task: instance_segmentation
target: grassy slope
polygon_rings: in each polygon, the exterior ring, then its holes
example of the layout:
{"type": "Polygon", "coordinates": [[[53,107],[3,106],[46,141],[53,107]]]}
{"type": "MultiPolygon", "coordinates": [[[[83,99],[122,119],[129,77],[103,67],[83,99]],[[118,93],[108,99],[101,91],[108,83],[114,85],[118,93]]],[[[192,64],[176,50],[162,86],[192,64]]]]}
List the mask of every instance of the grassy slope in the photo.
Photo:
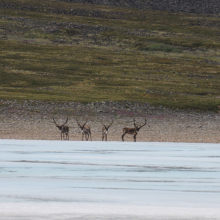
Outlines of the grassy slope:
{"type": "MultiPolygon", "coordinates": [[[[106,100],[113,100],[117,101],[126,100],[148,102],[155,105],[162,105],[172,108],[187,108],[201,110],[217,110],[220,105],[220,95],[219,76],[220,68],[219,17],[207,17],[203,15],[170,13],[154,11],[140,11],[136,9],[130,9],[60,2],[55,0],[42,1],[16,0],[11,0],[10,3],[15,3],[12,8],[0,8],[0,98],[9,99],[59,100],[87,102],[106,100]]],[[[2,0],[3,4],[9,2],[2,0]]]]}

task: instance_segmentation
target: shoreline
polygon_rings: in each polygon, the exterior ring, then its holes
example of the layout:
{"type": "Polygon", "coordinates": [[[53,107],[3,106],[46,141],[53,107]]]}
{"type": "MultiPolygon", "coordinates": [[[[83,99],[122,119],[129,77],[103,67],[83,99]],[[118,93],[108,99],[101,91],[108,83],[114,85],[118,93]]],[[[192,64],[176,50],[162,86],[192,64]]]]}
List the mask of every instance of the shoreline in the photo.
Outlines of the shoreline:
{"type": "MultiPolygon", "coordinates": [[[[111,141],[113,140],[107,141],[96,140],[94,141],[88,141],[86,142],[91,144],[94,143],[106,143],[107,145],[107,142],[119,144],[123,143],[125,144],[129,142],[130,143],[138,144],[136,143],[144,144],[142,143],[151,144],[183,144],[189,145],[187,144],[210,145],[219,145],[220,143],[215,143],[199,142],[201,143],[195,142],[161,142],[153,141],[149,142],[143,141],[139,141],[135,142],[131,141],[123,141],[125,142],[119,141],[111,141]]],[[[22,141],[29,142],[48,142],[52,142],[56,143],[60,141],[61,142],[65,141],[69,143],[83,143],[87,141],[75,140],[59,140],[53,139],[55,140],[48,140],[50,139],[45,140],[37,139],[39,140],[31,139],[0,139],[0,143],[2,141],[7,141],[12,142],[10,141],[21,142],[19,141],[24,142],[22,141]]]]}
{"type": "MultiPolygon", "coordinates": [[[[117,102],[112,102],[108,103],[104,102],[88,104],[87,105],[71,103],[65,103],[43,102],[34,101],[19,103],[15,101],[1,101],[0,112],[0,139],[43,140],[60,140],[60,132],[56,127],[52,120],[52,115],[59,124],[63,124],[68,117],[68,125],[70,130],[69,134],[70,140],[81,141],[81,132],[75,120],[76,117],[80,123],[84,123],[88,117],[88,124],[91,128],[92,136],[92,141],[101,141],[101,131],[102,127],[101,120],[106,124],[110,124],[111,120],[115,121],[110,128],[108,135],[108,141],[121,141],[122,129],[125,127],[133,128],[133,119],[135,118],[137,124],[143,124],[146,117],[147,123],[140,131],[137,136],[137,142],[169,142],[192,143],[220,143],[220,114],[211,112],[199,113],[191,111],[171,110],[161,107],[155,107],[148,104],[135,103],[122,105],[117,102]]],[[[125,134],[125,141],[133,141],[132,135],[125,134]]]]}

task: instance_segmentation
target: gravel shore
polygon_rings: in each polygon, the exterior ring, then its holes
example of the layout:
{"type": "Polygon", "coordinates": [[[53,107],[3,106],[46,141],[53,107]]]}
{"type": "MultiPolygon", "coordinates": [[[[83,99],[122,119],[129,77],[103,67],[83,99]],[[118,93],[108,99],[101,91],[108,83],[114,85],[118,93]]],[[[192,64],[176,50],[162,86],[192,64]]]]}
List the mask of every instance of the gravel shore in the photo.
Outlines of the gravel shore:
{"type": "MultiPolygon", "coordinates": [[[[70,130],[69,134],[70,140],[81,140],[81,132],[75,120],[76,117],[79,122],[85,122],[86,118],[89,119],[87,124],[92,128],[92,141],[101,141],[101,132],[102,126],[101,121],[102,119],[104,124],[108,124],[113,120],[113,125],[109,128],[108,141],[121,141],[122,129],[125,127],[133,127],[133,119],[136,119],[137,124],[143,124],[146,117],[148,124],[141,129],[137,136],[137,141],[150,142],[163,142],[220,143],[220,114],[207,112],[205,113],[199,113],[191,111],[186,111],[178,110],[174,111],[161,107],[155,107],[148,104],[125,102],[97,102],[84,105],[73,102],[59,102],[23,101],[22,102],[12,101],[0,100],[0,138],[5,139],[60,140],[60,132],[53,123],[52,116],[54,117],[58,124],[63,124],[68,117],[68,125],[70,130]]],[[[125,141],[133,141],[132,135],[125,135],[125,141]]]]}

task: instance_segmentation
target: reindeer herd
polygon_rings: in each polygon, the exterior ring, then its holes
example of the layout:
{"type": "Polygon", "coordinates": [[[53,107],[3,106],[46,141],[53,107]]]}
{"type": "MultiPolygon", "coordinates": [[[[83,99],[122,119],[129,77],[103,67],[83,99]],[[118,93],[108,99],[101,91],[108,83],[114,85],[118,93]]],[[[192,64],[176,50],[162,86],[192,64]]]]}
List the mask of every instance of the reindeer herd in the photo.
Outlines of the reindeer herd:
{"type": "MultiPolygon", "coordinates": [[[[124,141],[124,137],[126,134],[133,135],[134,142],[136,142],[136,137],[141,128],[145,126],[147,122],[146,118],[145,121],[143,125],[137,125],[134,118],[133,123],[134,121],[134,126],[133,128],[129,128],[127,127],[123,128],[122,141],[124,141]]],[[[84,124],[80,124],[77,119],[75,119],[78,125],[81,130],[82,134],[82,142],[84,138],[84,135],[87,142],[90,138],[90,141],[92,141],[91,130],[90,126],[86,125],[87,121],[88,123],[88,118],[84,124]]],[[[53,117],[52,116],[53,121],[58,129],[60,130],[61,134],[61,140],[69,140],[69,127],[66,125],[68,121],[68,117],[65,123],[61,125],[58,125],[53,117]]],[[[107,141],[107,137],[109,128],[110,128],[113,123],[113,119],[109,125],[104,125],[101,119],[101,124],[103,125],[102,130],[102,142],[103,140],[107,141]]]]}

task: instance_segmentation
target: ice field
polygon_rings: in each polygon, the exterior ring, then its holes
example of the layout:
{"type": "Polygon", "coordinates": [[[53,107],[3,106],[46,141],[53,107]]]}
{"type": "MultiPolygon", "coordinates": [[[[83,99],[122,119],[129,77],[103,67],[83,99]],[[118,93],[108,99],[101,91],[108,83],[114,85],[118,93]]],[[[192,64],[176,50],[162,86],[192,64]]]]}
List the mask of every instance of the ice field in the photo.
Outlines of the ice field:
{"type": "Polygon", "coordinates": [[[87,142],[65,141],[34,141],[12,140],[0,140],[0,220],[68,220],[72,219],[113,220],[129,219],[136,220],[220,220],[220,144],[203,144],[134,142],[87,142]]]}

